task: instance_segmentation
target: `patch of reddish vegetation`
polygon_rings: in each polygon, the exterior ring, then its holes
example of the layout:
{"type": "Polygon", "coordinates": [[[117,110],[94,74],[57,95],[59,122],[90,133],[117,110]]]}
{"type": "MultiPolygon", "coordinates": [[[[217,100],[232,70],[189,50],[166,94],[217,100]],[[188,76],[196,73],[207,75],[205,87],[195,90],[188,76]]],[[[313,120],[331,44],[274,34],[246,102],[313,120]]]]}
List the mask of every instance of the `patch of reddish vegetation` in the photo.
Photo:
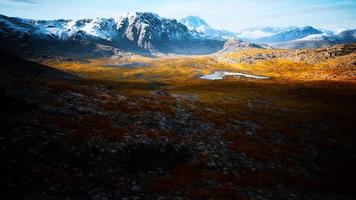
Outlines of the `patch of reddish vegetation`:
{"type": "Polygon", "coordinates": [[[106,111],[112,111],[119,110],[120,108],[120,104],[110,101],[106,101],[108,102],[104,102],[100,104],[100,108],[106,111]]]}
{"type": "Polygon", "coordinates": [[[50,123],[58,125],[61,128],[66,132],[66,136],[68,140],[71,144],[80,144],[85,141],[89,138],[95,136],[101,136],[108,139],[119,141],[123,138],[123,136],[131,130],[130,128],[121,128],[114,125],[111,119],[100,119],[94,116],[86,116],[80,119],[66,118],[47,118],[45,123],[50,123]]]}
{"type": "MultiPolygon", "coordinates": [[[[123,112],[126,113],[131,113],[136,112],[136,109],[129,106],[129,105],[127,101],[123,102],[122,102],[118,104],[118,109],[123,112]]],[[[107,108],[112,109],[113,109],[113,105],[108,105],[107,108]]]]}
{"type": "Polygon", "coordinates": [[[176,116],[176,112],[171,106],[164,104],[163,104],[145,103],[147,102],[140,104],[140,108],[143,110],[155,111],[163,113],[171,117],[172,117],[176,116]]]}
{"type": "Polygon", "coordinates": [[[196,183],[202,178],[202,174],[201,173],[198,169],[194,169],[193,167],[188,164],[182,164],[171,172],[172,173],[168,175],[163,177],[158,178],[154,180],[150,189],[153,192],[157,194],[166,194],[170,192],[171,191],[175,191],[182,190],[187,187],[189,187],[195,183],[196,183]]]}
{"type": "Polygon", "coordinates": [[[113,121],[110,119],[98,119],[97,117],[89,116],[88,117],[81,119],[81,123],[85,126],[92,128],[90,129],[95,129],[99,134],[99,135],[112,139],[117,140],[121,140],[124,134],[131,130],[128,129],[130,128],[121,128],[113,125],[113,121]]]}
{"type": "Polygon", "coordinates": [[[300,148],[300,146],[289,143],[288,144],[280,143],[267,143],[256,137],[243,133],[229,133],[224,135],[225,139],[230,142],[229,146],[228,146],[231,150],[240,152],[245,154],[249,157],[254,159],[254,160],[263,162],[268,161],[272,161],[277,163],[281,165],[285,168],[292,168],[296,166],[298,161],[304,154],[303,149],[300,148]]]}
{"type": "Polygon", "coordinates": [[[52,82],[48,84],[48,85],[52,91],[56,93],[60,93],[73,92],[81,94],[86,96],[95,98],[99,98],[97,91],[94,89],[89,89],[89,88],[73,84],[74,83],[67,82],[61,81],[63,82],[52,82]]]}
{"type": "Polygon", "coordinates": [[[143,134],[151,138],[156,139],[164,137],[172,139],[176,139],[178,136],[178,135],[172,132],[164,130],[159,130],[152,129],[145,131],[143,134]]]}
{"type": "Polygon", "coordinates": [[[267,145],[263,143],[257,139],[250,136],[246,134],[241,133],[237,133],[235,134],[231,134],[225,135],[225,139],[226,139],[232,143],[228,146],[231,150],[238,151],[245,154],[250,157],[257,160],[262,160],[266,159],[266,156],[270,155],[269,151],[272,149],[268,149],[267,145]]]}
{"type": "Polygon", "coordinates": [[[69,143],[74,144],[80,144],[93,134],[92,130],[91,129],[87,127],[83,127],[80,123],[71,118],[59,118],[54,120],[51,122],[59,126],[64,130],[66,131],[66,137],[69,143]]]}
{"type": "Polygon", "coordinates": [[[201,121],[210,123],[214,123],[216,125],[222,126],[226,124],[227,122],[228,117],[223,114],[224,113],[219,113],[206,110],[194,110],[195,116],[197,116],[201,121]]]}

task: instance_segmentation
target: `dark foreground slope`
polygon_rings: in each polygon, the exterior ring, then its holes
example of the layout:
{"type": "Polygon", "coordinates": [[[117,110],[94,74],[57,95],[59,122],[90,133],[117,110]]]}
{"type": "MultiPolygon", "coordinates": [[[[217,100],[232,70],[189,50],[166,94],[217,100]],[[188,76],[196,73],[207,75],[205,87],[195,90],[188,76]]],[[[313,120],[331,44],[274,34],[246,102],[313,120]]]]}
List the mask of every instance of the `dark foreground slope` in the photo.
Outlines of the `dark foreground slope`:
{"type": "Polygon", "coordinates": [[[0,54],[2,58],[0,65],[0,71],[3,76],[13,77],[17,77],[19,79],[31,79],[38,80],[36,79],[69,80],[74,80],[79,79],[75,75],[69,74],[53,68],[30,61],[28,61],[7,51],[0,49],[0,54]]]}
{"type": "Polygon", "coordinates": [[[0,80],[1,98],[0,172],[1,180],[1,199],[162,199],[326,199],[355,199],[355,148],[354,119],[356,95],[356,86],[351,82],[301,82],[297,83],[266,81],[230,80],[213,82],[205,81],[193,81],[189,83],[168,85],[157,83],[91,81],[72,79],[72,75],[50,69],[44,66],[9,55],[1,60],[0,80]]]}

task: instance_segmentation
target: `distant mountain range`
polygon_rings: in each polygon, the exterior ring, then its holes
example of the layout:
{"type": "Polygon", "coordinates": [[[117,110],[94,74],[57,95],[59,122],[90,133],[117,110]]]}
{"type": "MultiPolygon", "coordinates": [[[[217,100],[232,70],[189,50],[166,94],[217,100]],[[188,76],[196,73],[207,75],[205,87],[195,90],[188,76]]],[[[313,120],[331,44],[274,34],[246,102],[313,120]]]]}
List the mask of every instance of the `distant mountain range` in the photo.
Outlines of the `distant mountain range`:
{"type": "Polygon", "coordinates": [[[255,27],[244,29],[237,33],[237,37],[241,38],[248,41],[259,44],[266,44],[276,48],[315,48],[327,45],[331,45],[345,43],[352,43],[356,42],[356,29],[346,30],[339,33],[336,33],[332,31],[323,29],[315,28],[311,26],[299,27],[295,26],[285,27],[270,27],[255,27]]]}
{"type": "Polygon", "coordinates": [[[315,28],[310,26],[302,27],[257,27],[245,29],[237,33],[211,28],[201,17],[189,16],[180,20],[163,18],[153,13],[142,13],[138,12],[115,18],[103,18],[72,20],[37,20],[17,18],[0,15],[0,41],[1,47],[21,54],[73,56],[109,56],[121,52],[131,52],[151,55],[164,54],[208,54],[218,52],[232,51],[243,48],[262,48],[268,46],[280,48],[293,48],[316,47],[341,43],[350,43],[355,42],[355,30],[349,30],[336,34],[330,31],[315,28]]]}

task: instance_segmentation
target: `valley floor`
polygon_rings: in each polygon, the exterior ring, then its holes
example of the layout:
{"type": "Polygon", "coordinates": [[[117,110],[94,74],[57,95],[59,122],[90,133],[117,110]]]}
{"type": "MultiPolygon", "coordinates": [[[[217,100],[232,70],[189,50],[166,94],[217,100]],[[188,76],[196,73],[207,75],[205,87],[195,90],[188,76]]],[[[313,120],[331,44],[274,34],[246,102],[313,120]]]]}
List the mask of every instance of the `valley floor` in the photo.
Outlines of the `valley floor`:
{"type": "Polygon", "coordinates": [[[356,66],[355,50],[353,46],[313,50],[249,50],[219,55],[188,57],[172,57],[150,58],[133,55],[114,59],[97,59],[82,61],[73,61],[60,59],[40,60],[40,62],[53,68],[9,56],[1,64],[0,79],[2,95],[1,104],[1,130],[0,144],[1,163],[0,170],[4,199],[91,199],[95,200],[120,199],[291,199],[354,199],[356,190],[354,182],[356,177],[355,138],[356,66]],[[198,78],[216,71],[229,71],[271,77],[271,79],[253,79],[227,76],[222,80],[204,80],[198,78]],[[117,64],[144,63],[150,64],[132,68],[116,66],[117,64]],[[29,71],[17,70],[21,66],[28,66],[29,71]]]}

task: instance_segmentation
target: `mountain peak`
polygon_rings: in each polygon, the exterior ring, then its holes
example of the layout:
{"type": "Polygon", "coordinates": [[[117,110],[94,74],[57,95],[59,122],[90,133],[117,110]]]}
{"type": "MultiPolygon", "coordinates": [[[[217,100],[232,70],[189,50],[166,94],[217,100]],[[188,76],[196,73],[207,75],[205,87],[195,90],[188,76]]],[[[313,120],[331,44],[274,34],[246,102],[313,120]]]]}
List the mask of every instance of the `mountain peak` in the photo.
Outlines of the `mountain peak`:
{"type": "Polygon", "coordinates": [[[206,27],[210,27],[209,26],[205,21],[206,20],[204,20],[198,16],[188,16],[184,18],[179,21],[183,24],[184,24],[189,28],[193,28],[204,27],[202,26],[206,27]]]}
{"type": "Polygon", "coordinates": [[[299,30],[304,30],[302,31],[310,30],[314,30],[319,31],[319,30],[309,25],[308,26],[300,27],[299,30]]]}
{"type": "Polygon", "coordinates": [[[307,26],[299,27],[295,26],[283,27],[271,27],[265,26],[267,27],[255,27],[244,29],[240,32],[238,34],[239,37],[244,38],[256,43],[268,43],[266,44],[274,43],[290,41],[300,39],[306,37],[310,35],[323,34],[324,32],[315,28],[311,26],[307,26]]]}
{"type": "Polygon", "coordinates": [[[235,33],[230,32],[228,31],[215,29],[210,27],[203,19],[198,16],[188,16],[178,21],[182,24],[186,26],[189,30],[207,38],[223,40],[227,38],[235,37],[235,33]]]}
{"type": "Polygon", "coordinates": [[[161,18],[158,14],[151,12],[136,12],[135,15],[137,17],[142,18],[140,17],[144,18],[148,17],[157,18],[161,19],[161,18]]]}

